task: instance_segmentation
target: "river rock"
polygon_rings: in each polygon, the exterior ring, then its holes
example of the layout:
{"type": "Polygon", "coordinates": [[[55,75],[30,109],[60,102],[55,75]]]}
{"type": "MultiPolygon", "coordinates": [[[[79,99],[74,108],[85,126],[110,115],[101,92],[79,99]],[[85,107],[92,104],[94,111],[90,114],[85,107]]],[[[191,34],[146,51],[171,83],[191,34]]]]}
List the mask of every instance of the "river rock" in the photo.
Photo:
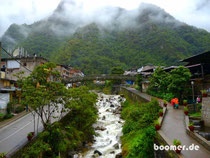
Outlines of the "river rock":
{"type": "Polygon", "coordinates": [[[117,143],[113,146],[115,149],[119,149],[119,144],[117,143]]]}
{"type": "Polygon", "coordinates": [[[106,128],[97,126],[95,129],[95,130],[99,130],[103,131],[107,129],[106,128]]]}
{"type": "Polygon", "coordinates": [[[111,103],[110,107],[114,107],[113,103],[112,105],[111,103]]]}
{"type": "Polygon", "coordinates": [[[105,120],[106,119],[105,114],[102,118],[102,120],[105,120]]]}
{"type": "Polygon", "coordinates": [[[101,156],[102,154],[100,151],[96,150],[94,151],[94,155],[98,155],[101,156]]]}
{"type": "Polygon", "coordinates": [[[115,151],[111,151],[113,152],[110,152],[110,154],[115,154],[115,151]]]}
{"type": "Polygon", "coordinates": [[[116,155],[115,158],[122,158],[122,154],[120,153],[116,155]]]}

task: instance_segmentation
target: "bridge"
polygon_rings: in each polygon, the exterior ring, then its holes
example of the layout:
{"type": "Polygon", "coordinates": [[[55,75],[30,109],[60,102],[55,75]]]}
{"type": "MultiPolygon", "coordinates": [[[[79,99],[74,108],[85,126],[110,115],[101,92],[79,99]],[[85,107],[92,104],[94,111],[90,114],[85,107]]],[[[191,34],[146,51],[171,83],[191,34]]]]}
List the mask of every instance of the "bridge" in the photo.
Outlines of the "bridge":
{"type": "Polygon", "coordinates": [[[79,82],[90,81],[97,80],[101,81],[110,80],[116,80],[127,81],[127,80],[131,81],[135,81],[136,79],[136,77],[134,76],[117,75],[109,75],[104,74],[100,75],[89,75],[82,77],[73,77],[62,80],[65,82],[63,83],[74,83],[79,82]]]}

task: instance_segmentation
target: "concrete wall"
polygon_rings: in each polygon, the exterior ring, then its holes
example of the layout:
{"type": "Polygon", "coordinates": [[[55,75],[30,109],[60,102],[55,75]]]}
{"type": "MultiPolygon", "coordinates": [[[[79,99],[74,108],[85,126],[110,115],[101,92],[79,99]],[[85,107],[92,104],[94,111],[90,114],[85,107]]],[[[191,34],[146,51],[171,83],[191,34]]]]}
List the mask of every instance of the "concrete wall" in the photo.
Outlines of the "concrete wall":
{"type": "Polygon", "coordinates": [[[144,102],[148,102],[149,101],[149,97],[148,100],[142,97],[141,96],[134,93],[133,93],[125,88],[123,87],[121,87],[120,91],[122,91],[120,92],[124,94],[133,100],[135,102],[140,102],[140,103],[144,102]]]}
{"type": "Polygon", "coordinates": [[[17,81],[15,80],[19,79],[15,76],[13,75],[23,71],[25,73],[21,76],[23,77],[26,77],[30,75],[32,73],[29,71],[33,71],[34,70],[36,66],[41,65],[41,64],[46,62],[47,61],[42,59],[36,58],[22,58],[24,59],[20,59],[21,64],[19,69],[6,69],[6,79],[13,80],[17,81]],[[23,66],[21,65],[25,65],[25,67],[23,66]],[[26,67],[27,69],[24,68],[26,67]],[[27,70],[28,69],[30,70],[27,70]]]}
{"type": "Polygon", "coordinates": [[[210,127],[210,97],[205,97],[204,99],[203,97],[202,104],[202,120],[204,120],[204,125],[208,127],[210,127]]]}

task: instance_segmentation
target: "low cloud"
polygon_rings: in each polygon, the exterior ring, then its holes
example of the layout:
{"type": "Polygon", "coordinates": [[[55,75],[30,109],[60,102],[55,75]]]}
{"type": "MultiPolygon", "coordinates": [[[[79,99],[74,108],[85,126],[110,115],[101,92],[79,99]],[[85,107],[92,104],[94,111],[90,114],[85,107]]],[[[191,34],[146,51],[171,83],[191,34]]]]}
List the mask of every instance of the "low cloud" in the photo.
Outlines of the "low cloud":
{"type": "MultiPolygon", "coordinates": [[[[114,22],[119,22],[123,23],[122,27],[131,26],[135,26],[136,20],[132,19],[138,12],[138,10],[135,10],[142,2],[149,3],[156,5],[163,9],[174,17],[180,21],[184,22],[191,25],[208,30],[210,33],[210,0],[178,0],[174,1],[168,0],[114,0],[62,0],[63,1],[65,4],[65,11],[61,14],[56,14],[54,15],[61,19],[65,18],[70,19],[69,25],[72,23],[72,27],[69,33],[73,33],[77,27],[81,27],[88,23],[96,22],[104,26],[111,27],[114,22]],[[123,8],[128,11],[125,11],[118,8],[123,8]]],[[[2,1],[0,7],[0,37],[12,23],[22,24],[25,23],[30,24],[36,21],[38,21],[51,15],[61,1],[61,0],[20,0],[9,0],[5,1],[2,1]]],[[[173,22],[173,19],[160,14],[161,15],[150,16],[155,20],[168,20],[168,22],[173,22]]],[[[52,25],[51,27],[56,33],[61,34],[63,29],[60,29],[59,25],[52,25]]],[[[59,13],[59,7],[56,12],[59,13]]]]}

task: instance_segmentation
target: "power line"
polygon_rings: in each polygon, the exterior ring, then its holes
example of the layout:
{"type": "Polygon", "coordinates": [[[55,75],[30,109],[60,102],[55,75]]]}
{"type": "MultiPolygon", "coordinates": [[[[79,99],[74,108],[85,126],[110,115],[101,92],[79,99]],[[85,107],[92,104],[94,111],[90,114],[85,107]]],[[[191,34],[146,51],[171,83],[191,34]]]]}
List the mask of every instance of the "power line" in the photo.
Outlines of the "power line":
{"type": "MultiPolygon", "coordinates": [[[[20,63],[17,59],[14,58],[14,60],[15,60],[23,67],[30,72],[33,72],[31,70],[26,67],[22,64],[21,65],[21,61],[20,63]]],[[[13,56],[9,53],[2,47],[1,47],[3,51],[5,51],[6,54],[13,58],[13,56]]]]}

